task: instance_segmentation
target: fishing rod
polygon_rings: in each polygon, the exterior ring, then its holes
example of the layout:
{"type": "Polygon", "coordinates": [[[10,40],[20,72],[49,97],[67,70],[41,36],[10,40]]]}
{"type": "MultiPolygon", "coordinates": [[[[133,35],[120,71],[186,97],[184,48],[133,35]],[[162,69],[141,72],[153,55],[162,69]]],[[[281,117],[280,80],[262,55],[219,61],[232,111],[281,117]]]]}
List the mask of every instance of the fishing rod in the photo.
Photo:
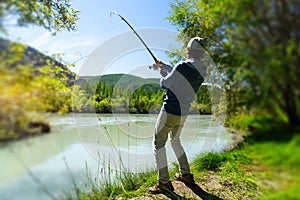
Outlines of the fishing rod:
{"type": "Polygon", "coordinates": [[[154,55],[151,51],[147,45],[140,36],[130,24],[125,18],[118,13],[113,11],[110,13],[110,17],[112,17],[113,14],[118,15],[131,29],[139,39],[145,47],[152,57],[155,62],[156,63],[160,62],[159,61],[154,55]]]}

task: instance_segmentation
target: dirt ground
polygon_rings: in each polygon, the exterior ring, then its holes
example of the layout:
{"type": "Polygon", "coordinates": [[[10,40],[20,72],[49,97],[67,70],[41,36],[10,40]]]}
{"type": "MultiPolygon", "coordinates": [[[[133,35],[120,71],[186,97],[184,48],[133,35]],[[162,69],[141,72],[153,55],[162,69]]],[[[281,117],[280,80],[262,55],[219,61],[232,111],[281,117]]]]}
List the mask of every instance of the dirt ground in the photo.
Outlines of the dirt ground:
{"type": "MultiPolygon", "coordinates": [[[[188,187],[183,183],[179,181],[172,181],[175,190],[173,191],[179,196],[171,196],[163,194],[155,194],[157,195],[148,194],[145,190],[145,195],[143,196],[138,197],[130,198],[130,200],[154,200],[187,199],[191,200],[212,199],[220,200],[221,199],[228,200],[232,199],[229,195],[224,192],[223,194],[222,192],[224,187],[230,187],[230,182],[226,183],[226,181],[221,183],[220,178],[220,177],[213,172],[209,172],[211,173],[207,173],[203,179],[205,179],[205,186],[204,184],[200,182],[196,182],[197,186],[198,187],[193,189],[193,190],[188,187]],[[205,195],[212,195],[208,198],[205,198],[205,195]]],[[[122,198],[117,199],[122,200],[122,198]]]]}

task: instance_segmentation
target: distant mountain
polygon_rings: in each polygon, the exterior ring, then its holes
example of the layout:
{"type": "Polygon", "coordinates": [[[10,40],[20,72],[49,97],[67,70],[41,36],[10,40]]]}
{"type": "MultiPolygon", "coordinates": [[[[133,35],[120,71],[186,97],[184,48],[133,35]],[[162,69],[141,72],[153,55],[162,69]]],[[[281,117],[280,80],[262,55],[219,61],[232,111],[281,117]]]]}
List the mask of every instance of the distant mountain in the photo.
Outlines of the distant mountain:
{"type": "Polygon", "coordinates": [[[15,60],[15,62],[10,63],[10,66],[5,66],[8,67],[14,67],[20,64],[25,65],[31,65],[35,67],[37,69],[46,65],[58,66],[64,69],[64,71],[69,79],[74,80],[76,76],[75,74],[68,69],[65,65],[33,48],[27,45],[22,44],[14,42],[11,41],[3,38],[0,38],[0,55],[2,55],[6,53],[10,55],[10,56],[13,55],[20,58],[15,60]],[[20,47],[24,49],[24,51],[20,50],[19,46],[20,47]]]}

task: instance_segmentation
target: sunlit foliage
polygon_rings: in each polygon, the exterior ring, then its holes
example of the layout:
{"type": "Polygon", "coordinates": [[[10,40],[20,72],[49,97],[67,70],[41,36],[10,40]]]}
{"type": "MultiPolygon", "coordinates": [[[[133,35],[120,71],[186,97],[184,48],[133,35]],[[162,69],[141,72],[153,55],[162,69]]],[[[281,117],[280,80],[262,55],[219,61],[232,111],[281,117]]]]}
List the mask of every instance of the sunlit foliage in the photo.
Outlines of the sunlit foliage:
{"type": "Polygon", "coordinates": [[[64,30],[73,31],[77,29],[76,24],[78,17],[79,11],[78,11],[71,7],[71,2],[68,0],[11,0],[1,0],[0,5],[0,31],[5,32],[5,26],[9,26],[14,25],[22,26],[35,25],[43,27],[48,30],[54,34],[57,32],[64,30]]]}

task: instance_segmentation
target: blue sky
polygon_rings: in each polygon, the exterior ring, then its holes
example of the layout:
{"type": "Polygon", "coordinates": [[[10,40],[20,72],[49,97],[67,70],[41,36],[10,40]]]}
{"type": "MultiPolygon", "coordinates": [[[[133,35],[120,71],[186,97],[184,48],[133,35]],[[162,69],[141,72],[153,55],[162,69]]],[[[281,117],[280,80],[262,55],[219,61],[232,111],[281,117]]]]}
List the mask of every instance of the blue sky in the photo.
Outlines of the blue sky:
{"type": "MultiPolygon", "coordinates": [[[[108,0],[104,1],[96,0],[89,0],[85,1],[81,0],[73,0],[72,4],[75,9],[80,10],[78,25],[78,31],[71,33],[65,31],[57,34],[56,36],[51,36],[51,34],[42,28],[34,27],[23,28],[17,27],[12,27],[8,28],[9,38],[29,45],[47,54],[51,54],[56,53],[63,54],[63,59],[71,63],[81,58],[83,58],[76,63],[76,67],[71,70],[78,72],[85,61],[87,56],[91,54],[96,48],[104,42],[118,35],[130,30],[126,24],[115,15],[110,19],[110,12],[115,11],[119,13],[130,22],[133,27],[137,29],[149,28],[160,28],[172,31],[176,31],[177,27],[171,25],[165,18],[170,14],[170,1],[164,0],[154,0],[150,1],[134,0],[108,0]]],[[[136,51],[127,57],[123,55],[124,62],[135,59],[134,65],[141,65],[151,63],[151,58],[149,61],[149,54],[145,53],[144,50],[136,51]],[[138,64],[136,60],[140,60],[140,64],[138,64]]],[[[110,72],[109,69],[107,73],[127,73],[123,70],[118,71],[118,67],[114,66],[114,70],[110,72]]],[[[164,54],[160,52],[156,52],[160,57],[158,58],[163,60],[167,59],[164,54]]],[[[120,65],[120,61],[115,62],[120,65]]]]}

